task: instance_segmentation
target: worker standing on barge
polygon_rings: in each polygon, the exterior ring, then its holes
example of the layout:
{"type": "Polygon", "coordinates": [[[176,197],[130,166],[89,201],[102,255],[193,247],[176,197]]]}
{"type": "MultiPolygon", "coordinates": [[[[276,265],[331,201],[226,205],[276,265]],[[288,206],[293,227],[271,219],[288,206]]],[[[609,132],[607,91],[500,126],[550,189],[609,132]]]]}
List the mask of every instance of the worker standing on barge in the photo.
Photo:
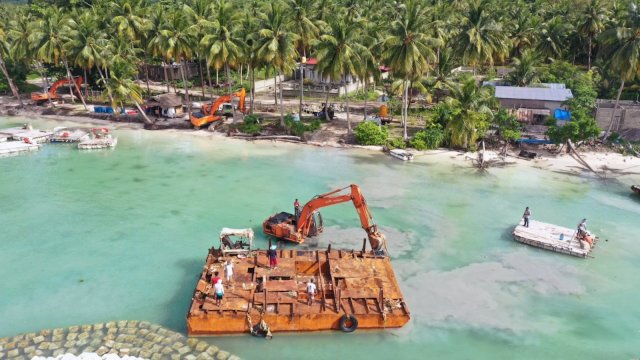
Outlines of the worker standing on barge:
{"type": "Polygon", "coordinates": [[[531,213],[529,209],[529,207],[526,207],[523,215],[524,225],[525,227],[529,227],[529,219],[531,215],[531,213]]]}
{"type": "Polygon", "coordinates": [[[300,204],[297,198],[296,198],[294,202],[294,210],[296,225],[297,225],[299,219],[300,213],[300,204]]]}
{"type": "Polygon", "coordinates": [[[276,268],[277,266],[277,252],[276,250],[277,246],[273,244],[267,252],[267,256],[269,257],[269,265],[270,269],[276,268]]]}
{"type": "Polygon", "coordinates": [[[316,290],[316,286],[312,277],[307,284],[308,306],[309,305],[310,307],[313,303],[315,299],[316,290]]]}

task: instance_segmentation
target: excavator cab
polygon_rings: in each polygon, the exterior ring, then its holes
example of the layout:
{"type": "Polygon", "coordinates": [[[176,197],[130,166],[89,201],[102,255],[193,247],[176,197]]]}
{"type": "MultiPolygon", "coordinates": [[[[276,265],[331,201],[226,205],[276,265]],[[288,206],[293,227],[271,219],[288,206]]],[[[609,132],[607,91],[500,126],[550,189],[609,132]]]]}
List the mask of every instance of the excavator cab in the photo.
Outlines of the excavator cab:
{"type": "MultiPolygon", "coordinates": [[[[304,238],[299,235],[295,215],[287,212],[281,212],[273,215],[263,222],[263,230],[265,234],[295,242],[300,243],[304,242],[304,238]]],[[[307,234],[308,237],[316,236],[323,232],[323,221],[322,216],[319,211],[314,211],[310,218],[309,230],[307,234]]]]}

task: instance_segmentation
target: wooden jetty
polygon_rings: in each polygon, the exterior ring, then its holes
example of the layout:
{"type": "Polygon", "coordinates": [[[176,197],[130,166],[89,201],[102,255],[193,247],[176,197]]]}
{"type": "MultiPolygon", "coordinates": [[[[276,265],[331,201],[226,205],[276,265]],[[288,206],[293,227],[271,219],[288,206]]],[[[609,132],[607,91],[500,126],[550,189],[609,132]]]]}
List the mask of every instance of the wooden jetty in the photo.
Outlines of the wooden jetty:
{"type": "Polygon", "coordinates": [[[117,138],[105,137],[107,138],[96,138],[83,141],[78,144],[78,148],[83,150],[92,149],[97,149],[114,148],[117,144],[117,138]]]}
{"type": "Polygon", "coordinates": [[[50,136],[54,133],[47,131],[43,131],[35,129],[31,129],[30,127],[14,127],[16,128],[0,129],[0,136],[4,135],[9,137],[14,140],[21,141],[27,140],[33,143],[43,143],[48,141],[50,136]]]}
{"type": "Polygon", "coordinates": [[[50,138],[50,142],[64,143],[68,143],[79,142],[89,139],[89,132],[82,129],[69,129],[65,128],[54,132],[54,133],[50,138]]]}
{"type": "Polygon", "coordinates": [[[187,316],[188,335],[230,334],[250,332],[254,324],[264,321],[272,331],[310,331],[338,329],[351,333],[355,328],[368,329],[397,328],[406,324],[411,317],[397,282],[388,256],[377,256],[365,251],[332,250],[329,246],[328,250],[298,250],[294,249],[278,250],[278,268],[269,269],[269,260],[264,250],[253,251],[247,256],[225,256],[235,263],[231,285],[224,281],[225,294],[220,306],[216,306],[211,285],[212,274],[216,271],[224,278],[223,266],[225,258],[219,249],[211,248],[194,292],[187,316]],[[315,301],[309,306],[306,290],[307,282],[313,278],[317,288],[315,301]]]}
{"type": "Polygon", "coordinates": [[[514,228],[513,233],[514,239],[519,242],[540,248],[570,255],[586,258],[596,245],[597,237],[592,235],[594,240],[592,245],[585,241],[577,238],[575,230],[547,223],[531,220],[528,227],[519,224],[514,228]]]}
{"type": "Polygon", "coordinates": [[[41,145],[35,144],[29,144],[24,142],[14,141],[9,141],[7,142],[0,142],[0,156],[8,156],[20,154],[38,150],[41,145]]]}

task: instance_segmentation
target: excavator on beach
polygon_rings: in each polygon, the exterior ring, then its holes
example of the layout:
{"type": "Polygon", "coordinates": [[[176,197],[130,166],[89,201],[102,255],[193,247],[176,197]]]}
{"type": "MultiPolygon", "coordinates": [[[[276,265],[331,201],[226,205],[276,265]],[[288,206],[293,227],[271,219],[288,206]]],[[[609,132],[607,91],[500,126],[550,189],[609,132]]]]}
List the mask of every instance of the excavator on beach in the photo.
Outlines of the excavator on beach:
{"type": "Polygon", "coordinates": [[[321,208],[351,201],[356,209],[360,219],[361,225],[367,234],[368,240],[375,253],[383,253],[385,250],[385,236],[378,231],[377,225],[373,221],[373,217],[359,188],[356,184],[352,184],[344,188],[334,190],[325,194],[317,195],[294,214],[283,212],[273,215],[263,222],[263,232],[274,237],[294,242],[299,244],[304,242],[306,237],[315,236],[323,231],[323,223],[321,214],[318,210],[321,208]]]}
{"type": "MultiPolygon", "coordinates": [[[[228,112],[232,114],[232,109],[233,105],[230,104],[232,100],[232,96],[224,95],[219,97],[216,101],[211,104],[204,104],[199,112],[191,113],[190,120],[193,125],[197,129],[208,124],[221,120],[224,115],[228,112]],[[216,116],[216,113],[221,106],[223,107],[222,114],[216,116]],[[225,109],[230,106],[231,112],[225,109]]],[[[245,102],[246,90],[243,88],[231,95],[239,98],[239,109],[243,114],[245,111],[245,102]]]]}
{"type": "MultiPolygon", "coordinates": [[[[61,79],[57,81],[50,87],[49,91],[45,92],[31,92],[31,100],[37,103],[41,103],[46,101],[50,99],[53,100],[58,99],[57,91],[59,87],[75,83],[77,86],[77,89],[80,89],[83,82],[82,77],[79,76],[72,79],[71,81],[67,78],[61,79]]],[[[76,86],[73,86],[73,92],[77,92],[76,86]]]]}

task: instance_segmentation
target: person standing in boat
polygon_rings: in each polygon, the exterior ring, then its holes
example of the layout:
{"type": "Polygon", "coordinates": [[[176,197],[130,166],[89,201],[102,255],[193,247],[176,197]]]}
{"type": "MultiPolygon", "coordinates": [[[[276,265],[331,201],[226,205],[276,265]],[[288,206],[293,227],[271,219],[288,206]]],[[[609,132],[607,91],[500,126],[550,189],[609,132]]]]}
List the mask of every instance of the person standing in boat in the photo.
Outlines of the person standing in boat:
{"type": "Polygon", "coordinates": [[[224,295],[224,288],[222,284],[222,280],[220,278],[217,283],[214,286],[214,288],[216,303],[217,306],[220,306],[224,295]]]}
{"type": "Polygon", "coordinates": [[[313,303],[315,299],[316,290],[316,286],[312,277],[307,284],[308,306],[309,305],[310,307],[313,303]]]}
{"type": "Polygon", "coordinates": [[[526,207],[523,216],[524,224],[522,224],[526,227],[529,227],[529,219],[531,215],[531,213],[529,207],[526,207]]]}
{"type": "Polygon", "coordinates": [[[273,244],[267,252],[267,255],[269,259],[269,265],[270,269],[277,268],[278,261],[277,260],[277,252],[276,250],[277,246],[273,244]]]}
{"type": "Polygon", "coordinates": [[[296,198],[294,202],[294,210],[296,225],[297,225],[299,219],[300,213],[300,204],[297,198],[296,198]]]}
{"type": "Polygon", "coordinates": [[[586,234],[587,228],[586,230],[586,225],[587,219],[582,219],[582,221],[578,224],[577,233],[578,238],[582,238],[586,234]]]}
{"type": "Polygon", "coordinates": [[[226,263],[224,269],[226,276],[227,284],[231,284],[232,279],[233,275],[233,269],[234,265],[231,259],[228,259],[226,263]]]}

